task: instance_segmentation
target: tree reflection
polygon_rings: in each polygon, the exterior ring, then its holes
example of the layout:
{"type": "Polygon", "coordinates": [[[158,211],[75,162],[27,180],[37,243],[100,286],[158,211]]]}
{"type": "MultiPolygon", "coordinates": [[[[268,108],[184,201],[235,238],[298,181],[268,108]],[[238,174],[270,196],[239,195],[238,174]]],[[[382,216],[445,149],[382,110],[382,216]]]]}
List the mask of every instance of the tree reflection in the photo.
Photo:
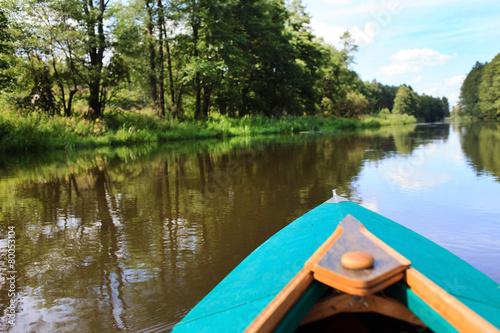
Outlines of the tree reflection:
{"type": "Polygon", "coordinates": [[[476,122],[459,126],[459,130],[461,134],[460,138],[462,149],[472,165],[478,174],[488,173],[494,176],[497,181],[500,181],[500,125],[495,123],[480,123],[476,122]]]}

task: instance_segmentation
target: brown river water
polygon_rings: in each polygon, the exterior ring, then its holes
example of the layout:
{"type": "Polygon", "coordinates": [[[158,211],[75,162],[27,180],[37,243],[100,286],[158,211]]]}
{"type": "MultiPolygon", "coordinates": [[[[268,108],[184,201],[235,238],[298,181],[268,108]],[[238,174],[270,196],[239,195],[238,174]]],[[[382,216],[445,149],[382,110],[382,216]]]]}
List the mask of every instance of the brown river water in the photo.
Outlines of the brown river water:
{"type": "Polygon", "coordinates": [[[0,158],[0,267],[2,274],[0,285],[0,331],[21,332],[167,332],[235,266],[264,241],[292,221],[331,197],[331,190],[404,225],[453,252],[500,283],[500,142],[500,126],[489,124],[433,124],[397,127],[350,133],[311,133],[288,136],[265,136],[214,141],[184,142],[161,146],[154,145],[129,148],[105,148],[91,151],[55,152],[41,156],[12,156],[0,158]]]}

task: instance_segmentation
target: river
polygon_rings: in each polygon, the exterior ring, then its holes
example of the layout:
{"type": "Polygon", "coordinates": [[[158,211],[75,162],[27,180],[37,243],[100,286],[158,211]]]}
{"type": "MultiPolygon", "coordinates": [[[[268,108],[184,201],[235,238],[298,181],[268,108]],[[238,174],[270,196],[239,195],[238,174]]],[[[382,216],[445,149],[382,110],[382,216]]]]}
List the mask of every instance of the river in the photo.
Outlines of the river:
{"type": "Polygon", "coordinates": [[[336,189],[339,194],[402,224],[446,248],[500,283],[500,126],[489,124],[431,124],[395,127],[351,133],[309,133],[291,136],[266,136],[215,141],[184,142],[161,146],[157,145],[72,152],[55,152],[41,156],[9,156],[0,160],[0,266],[4,275],[15,268],[16,308],[15,326],[8,325],[9,283],[1,282],[0,296],[1,330],[15,332],[167,332],[205,295],[246,256],[269,237],[298,217],[330,198],[332,189],[336,189]],[[15,261],[9,264],[7,254],[9,229],[15,240],[15,261]]]}

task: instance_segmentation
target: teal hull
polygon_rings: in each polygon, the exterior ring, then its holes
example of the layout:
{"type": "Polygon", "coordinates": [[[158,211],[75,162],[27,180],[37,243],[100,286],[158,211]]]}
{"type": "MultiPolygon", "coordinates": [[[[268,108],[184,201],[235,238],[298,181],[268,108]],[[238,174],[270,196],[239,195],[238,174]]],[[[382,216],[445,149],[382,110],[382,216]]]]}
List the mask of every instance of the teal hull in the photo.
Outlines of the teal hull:
{"type": "MultiPolygon", "coordinates": [[[[302,268],[309,258],[327,239],[346,215],[351,214],[358,220],[373,234],[412,262],[412,266],[443,289],[495,326],[500,329],[500,288],[498,284],[470,265],[443,248],[399,224],[354,203],[349,201],[337,203],[324,203],[296,220],[276,234],[254,251],[189,312],[182,321],[175,326],[174,332],[243,332],[258,315],[302,268]]],[[[395,285],[392,291],[407,301],[405,305],[433,330],[439,332],[452,332],[457,331],[443,320],[411,291],[401,286],[395,285]]]]}

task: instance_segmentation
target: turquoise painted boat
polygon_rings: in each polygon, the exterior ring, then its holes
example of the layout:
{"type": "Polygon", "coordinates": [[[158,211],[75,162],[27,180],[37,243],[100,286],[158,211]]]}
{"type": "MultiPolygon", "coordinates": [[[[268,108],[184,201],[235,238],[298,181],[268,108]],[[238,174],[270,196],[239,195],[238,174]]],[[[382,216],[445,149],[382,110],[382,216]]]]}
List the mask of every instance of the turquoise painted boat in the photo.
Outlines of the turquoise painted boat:
{"type": "Polygon", "coordinates": [[[334,197],[293,222],[269,239],[246,258],[175,326],[174,332],[315,332],[319,331],[402,332],[500,332],[500,288],[498,284],[445,249],[399,224],[361,206],[337,196],[334,191],[334,197]]]}

